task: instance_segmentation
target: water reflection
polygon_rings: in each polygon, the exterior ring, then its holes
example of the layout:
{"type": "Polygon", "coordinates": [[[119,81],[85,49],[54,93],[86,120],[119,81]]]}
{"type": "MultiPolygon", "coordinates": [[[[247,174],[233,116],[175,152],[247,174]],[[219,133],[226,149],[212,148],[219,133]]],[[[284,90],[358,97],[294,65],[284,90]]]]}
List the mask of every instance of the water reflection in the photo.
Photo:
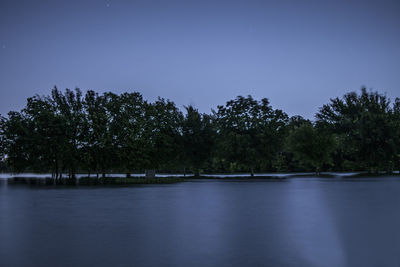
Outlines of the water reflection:
{"type": "Polygon", "coordinates": [[[302,256],[308,260],[311,266],[345,266],[345,261],[346,257],[343,245],[343,240],[335,219],[335,215],[332,210],[330,203],[326,203],[326,184],[321,183],[316,180],[306,186],[301,186],[305,181],[293,179],[288,186],[288,192],[282,200],[285,201],[281,208],[285,211],[285,215],[291,223],[285,226],[281,231],[289,239],[295,244],[295,249],[299,251],[302,256]]]}
{"type": "Polygon", "coordinates": [[[397,266],[399,262],[400,234],[398,230],[400,223],[400,179],[333,179],[299,178],[279,181],[232,181],[200,180],[170,185],[151,185],[119,188],[93,187],[66,188],[62,187],[32,187],[20,185],[0,186],[0,266],[251,266],[397,266]]]}

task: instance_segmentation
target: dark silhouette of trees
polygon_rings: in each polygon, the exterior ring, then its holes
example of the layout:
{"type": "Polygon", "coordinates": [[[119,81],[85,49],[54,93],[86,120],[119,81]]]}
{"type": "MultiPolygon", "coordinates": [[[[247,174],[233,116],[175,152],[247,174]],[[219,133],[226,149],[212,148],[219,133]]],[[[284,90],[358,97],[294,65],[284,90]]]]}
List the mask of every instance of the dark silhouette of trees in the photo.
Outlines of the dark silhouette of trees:
{"type": "Polygon", "coordinates": [[[68,137],[66,133],[68,126],[62,114],[58,113],[57,110],[56,105],[52,98],[36,96],[28,99],[26,107],[22,112],[24,114],[26,135],[30,148],[25,148],[26,151],[31,159],[29,165],[33,171],[40,171],[50,167],[56,179],[60,178],[62,163],[65,159],[64,151],[67,149],[68,143],[68,137]]]}
{"type": "Polygon", "coordinates": [[[394,126],[395,123],[393,114],[394,110],[390,106],[390,100],[384,95],[374,92],[368,92],[364,87],[360,94],[353,92],[346,94],[342,99],[338,98],[331,99],[331,103],[324,105],[316,115],[317,121],[329,127],[333,133],[337,134],[342,144],[341,148],[343,157],[350,161],[357,162],[360,169],[365,169],[371,172],[376,172],[382,168],[389,171],[393,168],[392,164],[396,154],[395,133],[396,130],[394,126]]]}
{"type": "MultiPolygon", "coordinates": [[[[146,160],[145,154],[146,156],[144,133],[145,125],[146,121],[145,117],[147,105],[139,93],[126,93],[114,98],[114,102],[111,102],[114,110],[112,122],[113,122],[113,131],[116,132],[116,147],[117,155],[114,156],[119,159],[120,164],[120,168],[125,169],[128,178],[132,171],[143,168],[144,163],[146,160]]],[[[118,167],[118,163],[114,163],[114,166],[118,167]]]]}
{"type": "Polygon", "coordinates": [[[287,139],[288,146],[288,150],[293,153],[296,160],[307,167],[310,166],[315,169],[315,172],[319,175],[323,166],[328,164],[332,164],[332,152],[334,151],[336,144],[333,134],[319,125],[314,125],[309,121],[304,121],[299,126],[295,126],[290,132],[287,139]]]}
{"type": "MultiPolygon", "coordinates": [[[[62,126],[63,134],[62,153],[62,157],[63,167],[68,173],[69,178],[74,178],[81,159],[81,151],[84,145],[86,132],[85,125],[86,115],[83,108],[84,104],[83,103],[82,93],[78,88],[74,91],[67,89],[65,90],[64,94],[55,87],[52,91],[52,99],[50,99],[51,103],[52,103],[56,113],[62,121],[62,126]]],[[[54,135],[55,139],[60,135],[54,135]]]]}
{"type": "Polygon", "coordinates": [[[206,114],[201,114],[192,106],[186,106],[186,114],[183,121],[182,130],[183,147],[182,160],[184,164],[184,168],[188,167],[194,172],[195,176],[199,176],[200,170],[205,166],[206,162],[210,159],[216,135],[211,116],[206,114]]]}
{"type": "Polygon", "coordinates": [[[33,161],[32,148],[33,144],[33,140],[30,133],[32,133],[33,129],[29,123],[27,118],[22,113],[14,112],[8,112],[8,118],[1,121],[2,137],[2,143],[3,153],[6,157],[7,164],[12,170],[16,172],[20,172],[25,171],[26,167],[31,166],[33,161]]]}
{"type": "Polygon", "coordinates": [[[338,171],[361,170],[372,172],[384,171],[391,172],[395,169],[400,169],[400,99],[395,99],[393,105],[385,95],[364,89],[358,94],[352,91],[341,98],[334,98],[320,109],[314,122],[298,116],[289,117],[282,111],[271,107],[268,99],[255,100],[250,96],[240,96],[220,106],[210,114],[202,114],[192,106],[185,107],[185,113],[181,112],[172,101],[160,98],[154,102],[146,102],[138,92],[118,94],[110,92],[100,94],[90,90],[83,94],[80,89],[60,91],[55,87],[49,96],[34,96],[27,99],[26,106],[19,112],[12,111],[5,117],[0,116],[0,151],[1,169],[16,172],[32,171],[37,172],[51,172],[55,179],[60,179],[65,174],[72,179],[80,172],[104,176],[108,173],[125,173],[128,178],[132,173],[147,171],[150,175],[155,171],[172,172],[189,170],[197,176],[204,170],[211,172],[250,172],[252,176],[257,171],[313,171],[317,173],[328,170],[338,171]]]}
{"type": "Polygon", "coordinates": [[[146,169],[173,168],[174,165],[178,165],[179,155],[180,151],[182,151],[182,142],[181,142],[183,115],[172,101],[171,101],[160,98],[157,101],[147,106],[146,118],[145,135],[146,155],[147,153],[146,169]]]}
{"type": "Polygon", "coordinates": [[[84,122],[84,128],[86,131],[84,138],[84,144],[82,148],[82,160],[83,168],[90,174],[95,172],[98,178],[100,172],[101,173],[105,174],[106,170],[112,168],[112,157],[117,155],[113,155],[112,142],[110,131],[110,127],[111,119],[110,114],[107,110],[106,105],[107,98],[104,96],[99,96],[95,91],[88,91],[85,96],[84,105],[84,111],[86,114],[86,118],[84,122]]]}
{"type": "Polygon", "coordinates": [[[391,126],[393,129],[393,133],[392,133],[394,137],[393,139],[395,146],[395,151],[393,155],[393,167],[398,170],[400,170],[400,99],[396,97],[393,107],[393,109],[391,121],[391,126]]]}
{"type": "Polygon", "coordinates": [[[284,132],[288,117],[285,113],[280,110],[275,110],[269,105],[269,101],[265,98],[260,101],[254,100],[251,96],[245,97],[239,96],[235,99],[227,102],[225,106],[218,106],[218,110],[214,113],[217,130],[219,136],[217,143],[220,159],[232,166],[250,170],[251,175],[254,176],[254,169],[270,166],[272,160],[278,151],[284,139],[284,132]]]}

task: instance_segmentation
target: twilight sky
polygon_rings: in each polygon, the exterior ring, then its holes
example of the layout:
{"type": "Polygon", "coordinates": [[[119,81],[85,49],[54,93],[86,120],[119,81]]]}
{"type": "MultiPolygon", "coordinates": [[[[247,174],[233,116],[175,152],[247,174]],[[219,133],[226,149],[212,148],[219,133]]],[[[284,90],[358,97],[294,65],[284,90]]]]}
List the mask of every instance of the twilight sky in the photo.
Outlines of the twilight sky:
{"type": "Polygon", "coordinates": [[[158,96],[171,99],[179,106],[193,104],[205,113],[237,96],[250,94],[257,98],[268,97],[274,108],[281,108],[290,115],[301,115],[311,119],[321,105],[327,103],[331,97],[341,96],[348,91],[360,89],[362,85],[384,92],[391,98],[400,97],[400,1],[287,1],[283,0],[271,1],[197,1],[147,0],[133,1],[111,0],[83,1],[0,0],[0,114],[4,115],[11,110],[20,110],[25,104],[26,98],[36,94],[48,94],[55,84],[61,89],[78,87],[84,90],[92,89],[102,92],[111,90],[117,93],[128,91],[140,91],[146,99],[153,101],[158,96]]]}

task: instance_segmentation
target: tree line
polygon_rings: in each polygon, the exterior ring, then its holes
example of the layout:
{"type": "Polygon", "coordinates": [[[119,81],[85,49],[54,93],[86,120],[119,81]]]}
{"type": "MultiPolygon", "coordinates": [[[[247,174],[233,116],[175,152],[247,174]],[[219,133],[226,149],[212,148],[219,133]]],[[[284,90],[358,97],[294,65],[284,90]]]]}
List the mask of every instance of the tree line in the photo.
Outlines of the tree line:
{"type": "Polygon", "coordinates": [[[313,121],[297,116],[289,117],[284,111],[272,108],[267,97],[257,101],[250,96],[239,96],[219,106],[209,114],[201,113],[191,105],[185,107],[183,112],[170,100],[159,98],[153,102],[145,101],[139,92],[117,94],[110,92],[102,94],[90,90],[84,93],[79,89],[60,91],[55,87],[48,96],[34,96],[27,99],[26,106],[19,112],[12,111],[5,117],[0,116],[0,166],[4,171],[21,172],[50,172],[56,180],[66,173],[71,179],[78,173],[102,175],[123,172],[128,177],[133,173],[155,170],[162,172],[190,172],[198,175],[202,172],[248,172],[253,176],[255,172],[344,171],[390,172],[400,168],[400,98],[391,103],[386,95],[363,88],[360,93],[350,92],[341,97],[334,98],[320,108],[313,121]]]}

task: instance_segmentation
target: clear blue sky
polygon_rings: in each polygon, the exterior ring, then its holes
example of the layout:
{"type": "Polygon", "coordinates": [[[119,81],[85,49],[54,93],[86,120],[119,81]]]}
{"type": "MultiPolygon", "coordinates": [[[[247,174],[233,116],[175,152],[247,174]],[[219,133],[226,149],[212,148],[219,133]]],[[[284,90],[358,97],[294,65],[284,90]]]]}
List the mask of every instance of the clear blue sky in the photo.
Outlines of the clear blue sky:
{"type": "Polygon", "coordinates": [[[48,94],[55,84],[61,89],[78,87],[84,90],[92,89],[102,92],[110,90],[115,92],[140,91],[147,100],[153,100],[158,96],[171,99],[180,107],[192,103],[204,113],[236,96],[250,94],[257,98],[268,97],[274,108],[281,108],[290,115],[298,114],[310,118],[331,98],[352,90],[359,90],[362,85],[385,92],[393,99],[400,94],[400,1],[250,1],[153,1],[149,0],[139,1],[100,0],[96,1],[39,1],[0,0],[0,114],[5,114],[10,110],[20,110],[25,104],[26,98],[35,94],[48,94]]]}

